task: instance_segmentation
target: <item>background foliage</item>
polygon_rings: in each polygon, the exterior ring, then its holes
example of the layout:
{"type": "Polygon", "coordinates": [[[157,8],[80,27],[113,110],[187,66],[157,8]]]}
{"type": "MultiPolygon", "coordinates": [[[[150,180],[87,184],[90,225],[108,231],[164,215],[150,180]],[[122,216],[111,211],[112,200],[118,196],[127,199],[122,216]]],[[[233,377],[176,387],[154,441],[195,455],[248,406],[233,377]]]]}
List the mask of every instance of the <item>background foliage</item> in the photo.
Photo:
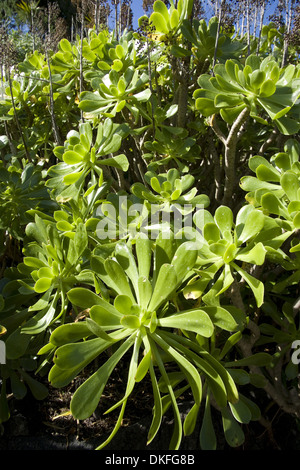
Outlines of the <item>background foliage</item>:
{"type": "Polygon", "coordinates": [[[255,2],[258,28],[250,32],[250,18],[239,28],[239,4],[215,3],[215,16],[205,21],[200,3],[183,0],[167,5],[160,0],[143,6],[147,14],[139,19],[139,29],[133,30],[129,3],[115,4],[116,29],[111,32],[107,26],[109,5],[98,2],[73,2],[66,16],[59,3],[25,2],[5,2],[6,21],[2,22],[0,129],[0,244],[0,336],[6,347],[6,363],[1,365],[0,424],[10,420],[9,397],[23,398],[28,390],[40,401],[48,395],[47,384],[63,389],[89,365],[93,371],[73,395],[69,409],[75,419],[84,420],[94,413],[115,367],[121,362],[128,372],[123,398],[106,412],[119,411],[114,431],[97,449],[103,448],[117,433],[136,383],[150,379],[153,393],[153,418],[147,442],[154,440],[166,411],[173,410],[174,426],[170,449],[179,449],[183,435],[191,435],[201,414],[200,449],[215,449],[219,446],[210,407],[217,409],[227,443],[235,448],[245,441],[244,426],[257,419],[267,427],[266,400],[298,420],[300,410],[298,365],[291,359],[299,334],[299,275],[300,184],[299,179],[300,77],[297,20],[289,21],[295,4],[279,5],[279,19],[264,25],[265,2],[255,2]],[[193,399],[193,406],[182,423],[178,405],[183,396],[193,399]],[[29,25],[27,34],[12,26],[20,21],[29,25]],[[189,224],[179,229],[174,217],[175,212],[189,224]]]}

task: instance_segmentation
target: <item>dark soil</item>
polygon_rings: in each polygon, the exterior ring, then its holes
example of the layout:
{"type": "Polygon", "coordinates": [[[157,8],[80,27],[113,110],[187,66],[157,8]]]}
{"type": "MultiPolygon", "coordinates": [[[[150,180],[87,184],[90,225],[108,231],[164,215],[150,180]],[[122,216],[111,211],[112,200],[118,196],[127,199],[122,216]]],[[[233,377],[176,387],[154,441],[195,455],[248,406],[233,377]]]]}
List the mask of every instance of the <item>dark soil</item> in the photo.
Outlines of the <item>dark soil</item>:
{"type": "MultiPolygon", "coordinates": [[[[9,401],[11,413],[10,419],[2,425],[2,435],[0,435],[0,451],[5,450],[77,450],[92,451],[108,438],[115,425],[118,418],[118,409],[105,416],[105,411],[123,397],[126,382],[123,377],[126,373],[121,369],[115,372],[107,386],[98,408],[90,418],[79,423],[68,413],[71,396],[84,378],[77,379],[68,387],[62,390],[49,387],[49,395],[44,401],[36,401],[29,391],[24,400],[17,400],[12,396],[9,401]]],[[[105,451],[140,451],[144,450],[155,451],[168,451],[173,427],[173,418],[172,413],[166,415],[163,420],[161,428],[153,441],[147,447],[147,435],[152,419],[152,389],[150,383],[143,381],[136,386],[128,403],[122,425],[118,432],[110,443],[105,447],[105,451]]],[[[248,425],[242,425],[245,436],[245,442],[242,446],[233,449],[227,445],[222,430],[222,426],[219,413],[214,413],[214,423],[218,441],[218,450],[234,451],[261,450],[300,450],[300,424],[292,417],[281,412],[273,405],[268,412],[268,418],[272,425],[268,430],[258,422],[252,422],[248,425]]],[[[180,450],[199,451],[199,437],[201,415],[193,435],[183,438],[180,450]]],[[[189,395],[182,397],[180,408],[183,420],[192,405],[189,395]]]]}

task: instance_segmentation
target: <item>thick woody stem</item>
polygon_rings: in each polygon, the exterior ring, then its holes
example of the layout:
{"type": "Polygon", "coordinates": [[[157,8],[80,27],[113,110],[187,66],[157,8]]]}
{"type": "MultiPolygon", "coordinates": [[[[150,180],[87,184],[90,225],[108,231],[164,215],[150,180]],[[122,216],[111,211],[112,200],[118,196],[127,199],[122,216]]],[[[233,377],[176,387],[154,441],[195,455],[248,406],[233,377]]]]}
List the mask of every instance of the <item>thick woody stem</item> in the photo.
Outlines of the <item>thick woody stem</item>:
{"type": "Polygon", "coordinates": [[[236,148],[238,140],[238,133],[242,126],[245,122],[249,114],[249,109],[245,108],[240,114],[232,126],[229,134],[226,140],[225,147],[225,181],[224,194],[222,203],[225,205],[231,206],[232,198],[235,186],[236,178],[235,169],[236,171],[236,148]]]}
{"type": "MultiPolygon", "coordinates": [[[[299,396],[295,397],[293,392],[289,392],[284,389],[281,378],[282,364],[279,362],[276,367],[268,369],[268,373],[272,379],[272,383],[265,375],[259,366],[253,365],[249,365],[250,373],[257,374],[267,380],[263,388],[265,391],[284,412],[291,414],[298,417],[300,416],[300,401],[299,396]]],[[[258,325],[252,320],[250,318],[247,327],[250,332],[250,335],[244,335],[241,340],[237,343],[244,357],[251,357],[253,354],[252,348],[258,340],[260,336],[260,330],[258,325]]],[[[235,280],[232,286],[230,294],[231,294],[231,299],[234,305],[245,312],[245,308],[239,288],[238,282],[235,280]]]]}

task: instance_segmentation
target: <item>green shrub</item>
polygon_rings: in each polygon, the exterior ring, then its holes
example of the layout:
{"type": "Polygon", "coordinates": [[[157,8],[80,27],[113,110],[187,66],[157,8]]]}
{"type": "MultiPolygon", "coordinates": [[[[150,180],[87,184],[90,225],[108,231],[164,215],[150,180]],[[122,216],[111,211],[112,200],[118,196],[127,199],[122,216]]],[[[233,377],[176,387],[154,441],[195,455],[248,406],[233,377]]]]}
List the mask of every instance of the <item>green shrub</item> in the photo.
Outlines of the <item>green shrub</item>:
{"type": "Polygon", "coordinates": [[[127,375],[123,398],[106,411],[120,410],[112,435],[97,448],[103,448],[118,431],[136,383],[149,378],[153,392],[153,418],[148,433],[148,443],[154,440],[166,412],[172,408],[175,423],[169,449],[179,449],[183,435],[192,434],[201,415],[199,443],[201,449],[218,449],[217,434],[210,407],[218,410],[227,443],[235,448],[245,441],[243,425],[261,418],[261,390],[284,412],[299,417],[300,402],[297,390],[298,367],[291,354],[300,338],[298,284],[300,278],[299,243],[300,212],[299,153],[299,66],[292,63],[282,68],[279,43],[284,39],[279,31],[271,37],[276,41],[276,54],[272,52],[272,40],[263,40],[258,55],[249,54],[243,38],[218,28],[218,20],[190,21],[192,1],[182,0],[168,9],[162,1],[157,0],[143,33],[125,32],[118,41],[112,33],[89,31],[88,36],[71,44],[66,38],[60,42],[58,53],[36,52],[19,64],[8,78],[5,100],[0,101],[0,196],[1,204],[0,227],[0,335],[6,346],[6,361],[1,365],[0,424],[11,417],[7,395],[23,398],[28,386],[36,399],[44,399],[47,393],[45,382],[63,390],[91,363],[95,371],[84,380],[71,399],[70,410],[75,419],[85,420],[96,410],[111,375],[119,363],[124,364],[127,375]],[[193,399],[193,405],[182,423],[178,405],[184,394],[193,399]]]}

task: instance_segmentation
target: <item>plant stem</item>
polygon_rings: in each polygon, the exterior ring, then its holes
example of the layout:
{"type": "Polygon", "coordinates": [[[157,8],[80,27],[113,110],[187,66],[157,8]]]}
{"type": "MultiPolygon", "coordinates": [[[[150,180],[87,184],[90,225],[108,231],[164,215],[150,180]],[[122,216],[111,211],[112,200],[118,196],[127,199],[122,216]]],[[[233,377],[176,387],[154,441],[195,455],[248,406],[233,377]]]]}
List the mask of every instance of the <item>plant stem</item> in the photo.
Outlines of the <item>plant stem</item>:
{"type": "Polygon", "coordinates": [[[225,184],[222,204],[230,206],[232,205],[231,202],[236,182],[236,176],[235,172],[236,168],[235,162],[236,158],[236,148],[239,136],[238,134],[242,126],[245,122],[250,112],[248,108],[244,108],[233,124],[227,138],[225,136],[219,128],[213,115],[211,122],[211,126],[214,132],[224,145],[225,149],[224,161],[225,177],[225,184]]]}
{"type": "Polygon", "coordinates": [[[14,112],[14,118],[19,132],[21,137],[25,152],[27,158],[30,162],[32,161],[29,153],[21,126],[18,118],[15,103],[13,93],[11,76],[10,75],[10,70],[8,74],[10,92],[11,96],[12,104],[14,112]]]}

